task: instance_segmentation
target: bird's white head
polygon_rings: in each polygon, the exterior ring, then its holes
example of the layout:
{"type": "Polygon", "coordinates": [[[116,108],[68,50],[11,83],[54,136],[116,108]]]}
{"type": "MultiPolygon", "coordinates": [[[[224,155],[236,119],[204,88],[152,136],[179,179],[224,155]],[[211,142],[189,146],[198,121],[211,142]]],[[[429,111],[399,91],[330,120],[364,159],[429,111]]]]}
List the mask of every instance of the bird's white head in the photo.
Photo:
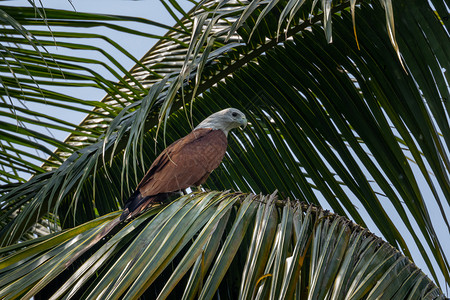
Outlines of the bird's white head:
{"type": "Polygon", "coordinates": [[[240,127],[245,127],[247,124],[247,120],[245,115],[239,110],[235,108],[228,108],[217,112],[209,116],[200,123],[195,129],[204,128],[221,129],[227,137],[228,132],[232,129],[240,127]]]}

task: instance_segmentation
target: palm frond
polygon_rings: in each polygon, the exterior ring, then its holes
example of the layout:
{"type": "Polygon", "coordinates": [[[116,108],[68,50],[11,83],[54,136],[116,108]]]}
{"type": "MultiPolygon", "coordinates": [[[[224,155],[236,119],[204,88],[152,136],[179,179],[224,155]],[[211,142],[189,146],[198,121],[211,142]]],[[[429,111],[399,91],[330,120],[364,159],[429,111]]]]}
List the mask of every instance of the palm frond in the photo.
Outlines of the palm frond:
{"type": "Polygon", "coordinates": [[[51,299],[65,298],[88,299],[100,298],[107,299],[123,297],[129,299],[147,295],[159,299],[179,297],[183,299],[210,299],[214,296],[237,299],[285,299],[289,298],[308,299],[322,299],[326,296],[337,299],[368,299],[385,298],[444,299],[443,294],[415,265],[394,248],[366,230],[337,215],[332,214],[312,205],[303,204],[297,201],[279,201],[274,194],[267,196],[212,192],[187,195],[171,203],[163,209],[156,207],[126,224],[73,271],[64,271],[73,253],[82,248],[116,214],[112,214],[20,249],[5,248],[0,250],[4,253],[13,250],[17,252],[0,260],[0,295],[6,299],[36,296],[51,299]],[[64,272],[68,274],[62,285],[60,279],[64,272]]]}
{"type": "Polygon", "coordinates": [[[41,173],[60,165],[62,161],[76,150],[97,141],[110,120],[116,116],[122,108],[145,94],[147,89],[136,79],[112,56],[100,47],[95,45],[95,40],[101,40],[138,65],[143,65],[123,47],[106,36],[99,34],[83,32],[82,28],[108,28],[115,31],[160,40],[166,39],[161,36],[131,29],[116,24],[127,21],[170,29],[167,25],[137,18],[107,15],[98,15],[51,9],[45,10],[45,20],[36,11],[37,7],[12,7],[1,5],[0,11],[6,24],[0,37],[0,57],[2,72],[0,79],[0,102],[2,122],[0,124],[2,139],[0,143],[0,161],[3,183],[25,181],[24,177],[41,173]],[[99,102],[94,99],[87,100],[68,95],[67,90],[76,87],[102,90],[114,99],[108,102],[99,102]],[[77,113],[89,114],[90,118],[80,125],[63,119],[57,113],[65,110],[77,113]],[[70,134],[74,143],[63,142],[52,134],[57,131],[70,134]],[[100,59],[92,59],[81,52],[98,52],[100,59]],[[60,49],[73,50],[74,55],[58,54],[60,49]],[[98,73],[99,67],[106,70],[102,76],[98,73]],[[38,114],[36,107],[47,107],[38,114]],[[123,75],[133,79],[126,82],[123,75]],[[42,168],[47,157],[51,158],[42,168]],[[85,43],[78,43],[79,39],[84,39],[85,43]],[[78,33],[72,30],[79,28],[78,33]],[[46,26],[54,30],[49,31],[46,26]],[[59,149],[54,153],[55,148],[59,149]]]}

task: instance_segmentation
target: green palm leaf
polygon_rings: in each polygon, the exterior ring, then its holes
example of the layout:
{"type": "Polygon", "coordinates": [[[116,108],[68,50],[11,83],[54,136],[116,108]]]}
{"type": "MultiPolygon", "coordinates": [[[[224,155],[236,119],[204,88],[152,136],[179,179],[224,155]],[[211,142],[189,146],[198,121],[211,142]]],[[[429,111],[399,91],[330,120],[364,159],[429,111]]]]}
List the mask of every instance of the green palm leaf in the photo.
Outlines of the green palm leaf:
{"type": "Polygon", "coordinates": [[[1,77],[0,102],[2,121],[0,127],[2,137],[0,162],[3,172],[1,179],[4,183],[10,183],[16,180],[24,181],[26,175],[46,172],[41,167],[43,161],[42,154],[51,157],[46,167],[54,168],[76,150],[97,140],[110,119],[115,117],[128,102],[138,99],[146,93],[146,88],[137,80],[112,56],[106,51],[95,45],[94,41],[100,39],[138,65],[143,65],[124,48],[104,35],[83,32],[82,28],[97,28],[104,27],[121,32],[161,40],[166,38],[157,35],[137,31],[112,23],[127,21],[170,29],[166,25],[138,18],[91,14],[49,9],[45,10],[45,25],[58,30],[41,30],[44,23],[40,15],[36,15],[36,11],[42,11],[35,7],[16,7],[0,6],[0,11],[3,15],[3,22],[7,24],[0,38],[1,67],[2,71],[1,77]],[[62,90],[70,86],[77,87],[89,87],[102,90],[113,97],[115,101],[103,102],[82,99],[65,94],[62,90]],[[57,115],[58,110],[68,110],[89,114],[90,127],[72,123],[64,120],[57,115]],[[81,52],[99,52],[100,59],[92,59],[78,55],[74,56],[58,54],[56,46],[60,49],[69,49],[81,52]],[[48,128],[71,134],[71,139],[77,141],[70,146],[54,137],[48,128]],[[29,107],[37,107],[46,105],[45,112],[38,113],[29,107]],[[101,76],[96,70],[100,67],[108,70],[101,76]],[[88,40],[84,44],[75,42],[80,39],[88,40]],[[18,144],[22,152],[13,150],[18,144]],[[20,174],[11,172],[11,170],[21,170],[20,174]],[[126,81],[124,75],[133,80],[126,81]],[[54,147],[60,149],[54,154],[54,147]],[[33,152],[30,148],[37,151],[37,155],[33,152]],[[70,31],[78,28],[78,32],[70,31]]]}
{"type": "Polygon", "coordinates": [[[50,295],[55,292],[51,299],[71,297],[79,298],[137,298],[143,294],[161,299],[176,296],[203,299],[210,299],[214,296],[237,299],[263,298],[280,299],[292,298],[323,299],[327,296],[334,299],[419,298],[444,299],[439,289],[413,264],[396,250],[369,232],[341,217],[324,211],[316,207],[289,201],[277,201],[275,196],[263,196],[212,192],[186,195],[163,208],[156,208],[129,222],[78,267],[76,272],[61,284],[60,277],[72,255],[93,237],[114,214],[31,245],[1,261],[0,294],[8,300],[21,295],[25,297],[50,295]],[[234,285],[240,281],[242,288],[236,289],[234,285]]]}

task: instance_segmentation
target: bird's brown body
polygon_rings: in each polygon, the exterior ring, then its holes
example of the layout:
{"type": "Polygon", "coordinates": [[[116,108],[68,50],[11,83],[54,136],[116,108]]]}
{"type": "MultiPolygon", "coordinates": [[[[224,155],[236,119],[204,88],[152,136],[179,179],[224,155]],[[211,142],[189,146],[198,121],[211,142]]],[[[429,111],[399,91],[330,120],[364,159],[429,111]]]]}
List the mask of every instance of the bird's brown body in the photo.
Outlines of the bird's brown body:
{"type": "Polygon", "coordinates": [[[212,171],[218,167],[224,157],[227,147],[227,138],[222,130],[216,130],[208,128],[199,128],[168,146],[155,160],[137,187],[135,193],[127,200],[121,219],[123,220],[132,215],[136,215],[153,203],[163,200],[170,194],[187,188],[193,186],[198,186],[204,183],[207,179],[212,171]]]}

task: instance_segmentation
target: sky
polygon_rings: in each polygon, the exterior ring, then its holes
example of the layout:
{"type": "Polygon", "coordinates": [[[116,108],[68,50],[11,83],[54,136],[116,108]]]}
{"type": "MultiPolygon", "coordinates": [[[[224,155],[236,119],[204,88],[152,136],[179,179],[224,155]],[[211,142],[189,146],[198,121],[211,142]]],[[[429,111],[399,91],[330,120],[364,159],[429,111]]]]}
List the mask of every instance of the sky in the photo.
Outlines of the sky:
{"type": "MultiPolygon", "coordinates": [[[[55,8],[71,10],[75,9],[80,12],[90,12],[119,15],[125,15],[144,18],[170,25],[176,24],[171,17],[163,6],[159,0],[140,0],[136,1],[128,0],[72,0],[72,6],[68,0],[42,0],[42,4],[47,8],[55,8]]],[[[127,34],[118,33],[105,28],[101,33],[112,37],[128,50],[132,54],[139,59],[149,50],[156,40],[152,40],[127,34]]],[[[105,92],[90,88],[72,88],[72,90],[65,90],[66,94],[75,93],[81,98],[92,100],[100,100],[105,96],[105,92]]],[[[86,116],[81,113],[72,113],[68,114],[63,110],[54,112],[58,114],[64,114],[64,118],[74,123],[79,123],[86,116]]],[[[125,69],[130,69],[134,66],[134,62],[127,58],[120,52],[111,49],[111,54],[124,64],[125,69]]],[[[160,28],[148,26],[134,28],[154,34],[163,34],[167,31],[160,28]]],[[[8,1],[8,5],[29,5],[28,0],[14,0],[8,1]]],[[[435,228],[439,234],[450,236],[445,227],[438,224],[435,228]]],[[[67,133],[63,132],[54,132],[55,137],[62,140],[67,137],[67,133]]],[[[184,1],[179,1],[185,9],[189,9],[192,5],[186,0],[184,1]]],[[[416,261],[417,265],[426,271],[426,267],[422,261],[416,261]]],[[[450,242],[443,247],[447,247],[447,257],[450,257],[450,242]]],[[[70,53],[70,51],[59,47],[58,51],[62,53],[70,53]]],[[[437,207],[428,207],[433,215],[434,210],[438,213],[437,207]]],[[[98,58],[98,53],[92,52],[92,58],[98,58]]],[[[108,47],[102,41],[98,41],[98,45],[108,47]]],[[[386,200],[382,205],[391,206],[390,202],[386,200]]],[[[99,69],[100,74],[108,75],[104,71],[99,69]]],[[[374,223],[368,222],[369,227],[374,223]]],[[[377,235],[381,234],[375,230],[374,231],[377,235]]]]}

